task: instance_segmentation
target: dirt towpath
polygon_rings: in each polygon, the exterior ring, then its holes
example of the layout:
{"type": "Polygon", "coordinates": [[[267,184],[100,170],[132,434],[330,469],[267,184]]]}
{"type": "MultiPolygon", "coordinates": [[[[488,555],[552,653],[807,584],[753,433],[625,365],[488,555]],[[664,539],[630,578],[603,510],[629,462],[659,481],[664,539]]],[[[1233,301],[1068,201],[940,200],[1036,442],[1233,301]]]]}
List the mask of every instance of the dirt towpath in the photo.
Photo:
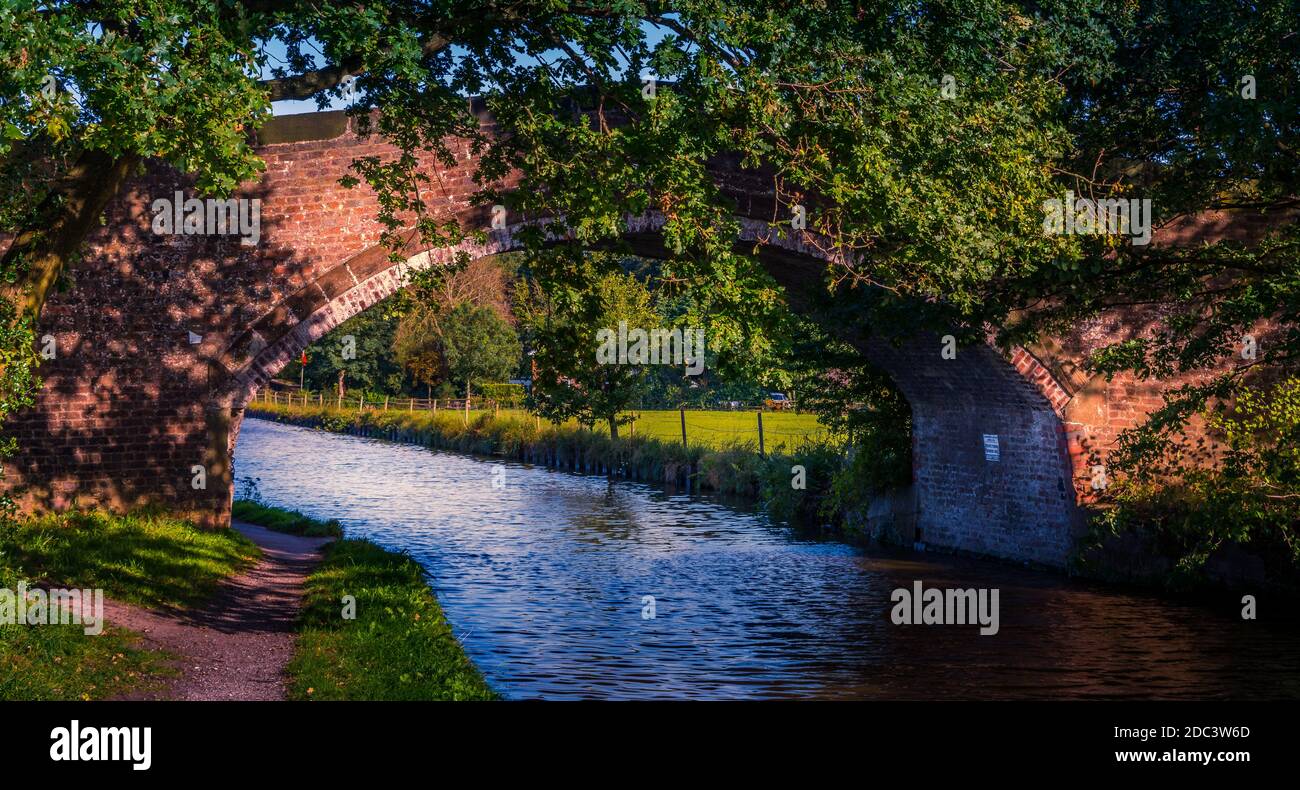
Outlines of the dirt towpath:
{"type": "Polygon", "coordinates": [[[130,695],[126,699],[206,700],[283,700],[286,693],[285,667],[291,658],[305,578],[321,557],[320,548],[331,539],[293,536],[235,521],[233,526],[260,546],[264,556],[246,572],[223,582],[209,603],[191,611],[153,611],[107,600],[104,611],[106,622],[143,634],[145,647],[165,650],[181,657],[176,677],[166,679],[162,688],[130,695]]]}

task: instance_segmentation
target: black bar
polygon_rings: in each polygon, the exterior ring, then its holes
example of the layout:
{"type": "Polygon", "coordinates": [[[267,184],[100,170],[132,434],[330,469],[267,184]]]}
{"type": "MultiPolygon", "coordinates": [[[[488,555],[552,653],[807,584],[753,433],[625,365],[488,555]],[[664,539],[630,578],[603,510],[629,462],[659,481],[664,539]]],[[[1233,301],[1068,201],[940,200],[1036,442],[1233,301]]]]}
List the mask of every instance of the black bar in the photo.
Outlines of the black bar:
{"type": "Polygon", "coordinates": [[[269,767],[288,776],[330,775],[350,768],[383,769],[397,775],[436,769],[431,777],[460,765],[491,771],[547,763],[569,764],[572,771],[612,759],[634,773],[717,763],[741,770],[853,768],[882,776],[902,771],[928,783],[937,776],[1054,780],[1088,777],[1230,777],[1266,772],[1279,777],[1295,768],[1298,705],[1294,703],[1063,703],[538,703],[100,703],[11,703],[0,707],[12,726],[0,749],[7,767],[37,771],[52,784],[72,775],[111,774],[185,779],[262,776],[269,767]],[[134,772],[129,762],[52,761],[53,728],[68,728],[74,718],[83,732],[90,727],[151,727],[151,768],[134,772]],[[1214,753],[1215,761],[1119,762],[1115,753],[1214,753]],[[1223,762],[1226,753],[1242,760],[1223,762]],[[1136,734],[1118,736],[1117,727],[1136,734]]]}

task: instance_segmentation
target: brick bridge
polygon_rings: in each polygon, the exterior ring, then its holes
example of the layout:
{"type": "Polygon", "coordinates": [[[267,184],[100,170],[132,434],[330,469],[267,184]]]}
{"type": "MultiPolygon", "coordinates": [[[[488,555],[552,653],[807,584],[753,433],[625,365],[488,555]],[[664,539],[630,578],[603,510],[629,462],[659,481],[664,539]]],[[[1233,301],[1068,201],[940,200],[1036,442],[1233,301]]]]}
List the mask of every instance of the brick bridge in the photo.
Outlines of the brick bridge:
{"type": "MultiPolygon", "coordinates": [[[[340,323],[401,289],[410,270],[446,262],[456,250],[412,251],[405,263],[393,265],[380,247],[375,196],[363,186],[348,191],[338,184],[354,157],[394,153],[376,138],[358,139],[342,112],[275,118],[259,135],[267,173],[241,196],[262,198],[260,244],[241,248],[237,237],[157,235],[151,231],[151,200],[182,190],[194,197],[192,184],[158,164],[127,184],[71,274],[72,286],[48,302],[38,334],[56,338],[56,358],[43,364],[44,387],[35,407],[17,416],[8,427],[21,451],[7,466],[6,480],[27,509],[60,509],[98,505],[118,510],[159,501],[207,525],[227,525],[232,486],[230,463],[245,405],[289,360],[340,323]],[[193,489],[191,468],[205,466],[207,488],[193,489]]],[[[955,360],[942,359],[938,338],[920,337],[900,347],[869,341],[858,344],[865,355],[891,375],[914,409],[914,507],[919,538],[935,545],[1054,565],[1063,565],[1081,522],[1077,505],[1088,494],[1091,464],[1101,461],[1114,436],[1159,402],[1156,390],[1121,377],[1111,382],[1084,377],[1077,364],[1093,347],[1143,330],[1111,315],[1040,348],[1000,351],[988,345],[960,349],[955,360]],[[985,454],[988,436],[997,436],[997,461],[985,454]]],[[[758,241],[767,269],[789,288],[819,283],[824,265],[819,247],[800,235],[777,235],[762,218],[774,216],[770,181],[731,172],[728,190],[738,201],[746,246],[758,241]]],[[[485,211],[471,207],[473,160],[467,142],[454,144],[458,166],[438,172],[439,212],[487,228],[485,211]]],[[[653,254],[662,217],[649,215],[628,220],[633,248],[653,254]]],[[[462,249],[478,257],[517,247],[514,224],[462,249]]],[[[1220,232],[1213,217],[1182,234],[1199,237],[1220,232]]]]}

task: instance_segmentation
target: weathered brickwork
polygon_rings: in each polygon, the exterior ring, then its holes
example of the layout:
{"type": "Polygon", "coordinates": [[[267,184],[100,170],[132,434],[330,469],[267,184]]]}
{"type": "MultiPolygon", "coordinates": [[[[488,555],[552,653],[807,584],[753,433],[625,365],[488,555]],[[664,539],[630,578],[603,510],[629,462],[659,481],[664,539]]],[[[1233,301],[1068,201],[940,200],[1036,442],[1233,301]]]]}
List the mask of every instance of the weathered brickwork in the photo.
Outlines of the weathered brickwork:
{"type": "MultiPolygon", "coordinates": [[[[7,467],[6,480],[29,510],[99,505],[119,510],[156,501],[183,510],[206,525],[228,524],[231,489],[229,465],[245,403],[309,343],[403,287],[411,270],[447,261],[456,251],[407,249],[404,262],[394,265],[381,247],[375,196],[363,186],[348,190],[338,184],[355,156],[393,154],[390,146],[351,134],[342,115],[326,113],[275,121],[264,134],[265,175],[241,195],[261,199],[261,243],[243,248],[236,237],[158,236],[151,231],[151,201],[180,190],[193,197],[192,185],[165,167],[155,166],[129,184],[72,274],[73,285],[47,304],[40,331],[57,339],[57,357],[41,368],[45,383],[36,407],[16,417],[9,427],[22,449],[7,467]],[[203,469],[206,486],[195,488],[195,467],[203,469]]],[[[900,347],[865,341],[861,350],[893,376],[913,407],[915,426],[914,486],[919,538],[929,544],[1054,565],[1063,564],[1079,524],[1076,497],[1087,490],[1087,468],[1115,434],[1154,405],[1149,396],[1120,382],[1093,389],[1071,385],[1058,370],[1066,352],[1044,362],[1045,353],[1013,348],[1009,359],[991,347],[962,348],[954,361],[941,358],[939,339],[926,337],[900,347]],[[997,436],[998,458],[986,457],[985,436],[997,436]]],[[[770,182],[739,171],[720,175],[741,207],[743,243],[762,242],[768,268],[824,258],[815,239],[777,234],[763,220],[773,215],[770,182]]],[[[487,210],[471,207],[473,158],[467,143],[455,142],[457,166],[437,169],[429,202],[438,213],[487,228],[487,210]]],[[[516,224],[460,248],[475,257],[515,249],[516,224]]],[[[629,236],[652,255],[662,216],[629,217],[629,236]]]]}

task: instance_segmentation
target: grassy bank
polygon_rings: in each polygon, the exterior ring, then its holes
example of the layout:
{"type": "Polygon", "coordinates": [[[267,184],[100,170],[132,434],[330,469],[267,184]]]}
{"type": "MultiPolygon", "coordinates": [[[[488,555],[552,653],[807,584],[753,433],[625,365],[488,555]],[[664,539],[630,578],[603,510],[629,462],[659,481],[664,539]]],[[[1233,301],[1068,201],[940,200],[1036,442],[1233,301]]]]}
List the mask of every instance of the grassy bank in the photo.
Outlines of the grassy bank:
{"type": "MultiPolygon", "coordinates": [[[[290,696],[294,699],[409,700],[478,700],[495,698],[454,637],[418,563],[404,554],[388,551],[368,541],[340,539],[326,546],[324,560],[308,578],[294,659],[288,667],[290,696]],[[345,612],[345,596],[352,596],[354,610],[345,612]]],[[[338,520],[321,521],[298,512],[252,500],[237,500],[234,504],[235,518],[291,534],[342,537],[338,520]]]]}
{"type": "Polygon", "coordinates": [[[185,521],[158,511],[142,511],[123,516],[92,512],[53,515],[22,521],[0,532],[0,562],[29,581],[57,586],[103,588],[109,598],[149,607],[189,607],[207,599],[220,581],[250,566],[260,552],[254,544],[234,530],[202,530],[185,521]]]}
{"type": "MultiPolygon", "coordinates": [[[[725,445],[681,444],[680,439],[666,440],[640,433],[614,437],[573,424],[555,425],[516,413],[480,413],[466,422],[461,413],[419,411],[338,409],[332,406],[255,403],[249,405],[247,415],[307,427],[418,444],[427,447],[536,464],[565,471],[598,474],[648,483],[673,485],[688,491],[711,491],[748,498],[764,507],[775,519],[803,527],[834,530],[849,541],[875,540],[901,542],[891,518],[868,521],[864,515],[873,496],[908,483],[911,461],[884,450],[846,454],[844,446],[832,440],[806,441],[795,450],[760,454],[754,442],[733,441],[725,445]]],[[[718,413],[722,416],[745,416],[740,413],[718,413]]]]}
{"type": "MultiPolygon", "coordinates": [[[[186,607],[203,601],[221,580],[247,567],[257,555],[257,547],[234,531],[203,531],[185,521],[157,512],[140,512],[122,517],[90,512],[41,517],[0,526],[0,586],[14,591],[19,583],[69,588],[102,588],[106,597],[149,607],[186,607]]],[[[86,635],[81,625],[0,625],[0,700],[93,699],[111,697],[148,684],[168,672],[169,655],[139,649],[137,635],[109,626],[99,636],[86,635]]]]}
{"type": "Polygon", "coordinates": [[[453,635],[419,565],[408,556],[385,550],[368,541],[343,539],[328,545],[323,563],[309,576],[300,634],[293,659],[288,668],[290,679],[289,692],[291,699],[365,700],[487,700],[496,698],[453,635]],[[355,601],[355,619],[346,618],[345,595],[355,601]]]}
{"type": "MultiPolygon", "coordinates": [[[[479,413],[466,424],[461,413],[451,412],[339,409],[328,407],[258,403],[250,404],[247,413],[251,416],[333,431],[388,438],[445,450],[500,457],[577,472],[602,474],[647,482],[687,485],[695,489],[750,495],[760,493],[765,478],[771,473],[789,478],[791,465],[799,462],[800,453],[788,455],[772,451],[760,458],[755,442],[735,440],[724,445],[691,443],[684,447],[678,439],[664,439],[640,433],[612,438],[605,433],[570,424],[558,426],[514,413],[479,413]]],[[[802,450],[810,453],[819,447],[805,443],[802,450]]]]}
{"type": "Polygon", "coordinates": [[[249,406],[248,415],[338,432],[384,437],[440,449],[489,456],[497,456],[579,472],[605,473],[637,480],[683,484],[694,481],[694,473],[708,449],[698,445],[688,446],[644,436],[611,437],[570,424],[559,426],[507,414],[497,415],[482,413],[465,423],[460,413],[417,411],[341,410],[328,406],[290,406],[258,403],[249,406]]]}
{"type": "MultiPolygon", "coordinates": [[[[751,445],[756,449],[759,442],[758,419],[755,410],[686,410],[687,443],[707,449],[726,449],[736,445],[751,445]]],[[[764,445],[767,451],[779,454],[822,443],[833,438],[832,434],[815,414],[789,411],[768,411],[763,414],[764,445]]],[[[675,444],[681,444],[681,413],[674,409],[639,409],[624,415],[632,420],[620,427],[620,434],[664,441],[675,444]]],[[[287,402],[287,396],[281,393],[277,404],[263,399],[250,404],[249,409],[271,413],[278,411],[347,414],[358,412],[357,400],[338,409],[330,399],[287,402]]],[[[367,400],[366,411],[372,413],[437,414],[446,419],[465,422],[465,411],[445,408],[433,413],[423,406],[410,411],[404,398],[391,398],[388,410],[383,407],[384,400],[367,400]]],[[[524,422],[536,422],[533,415],[521,408],[475,409],[468,411],[468,420],[474,424],[487,417],[524,422]]],[[[568,428],[582,427],[574,419],[563,423],[568,428]]]]}
{"type": "Polygon", "coordinates": [[[246,499],[240,499],[233,502],[232,517],[237,520],[265,527],[275,531],[309,537],[342,537],[342,528],[337,520],[321,521],[296,511],[267,505],[260,502],[246,499]]]}

